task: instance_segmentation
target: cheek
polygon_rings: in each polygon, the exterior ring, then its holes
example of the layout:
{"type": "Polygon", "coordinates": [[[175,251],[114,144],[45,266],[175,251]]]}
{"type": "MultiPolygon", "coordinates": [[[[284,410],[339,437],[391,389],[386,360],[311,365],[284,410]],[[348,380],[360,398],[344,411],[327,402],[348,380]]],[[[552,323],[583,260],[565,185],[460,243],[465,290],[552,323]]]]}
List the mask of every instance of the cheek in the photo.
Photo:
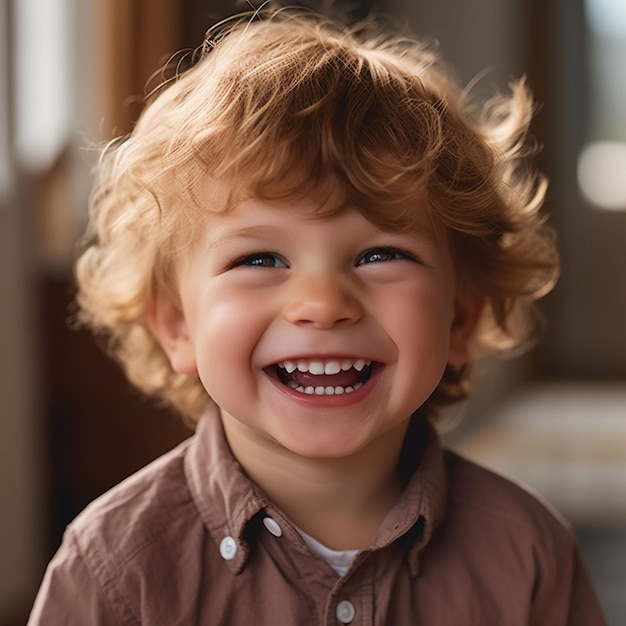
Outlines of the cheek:
{"type": "Polygon", "coordinates": [[[406,341],[420,345],[424,343],[435,345],[448,344],[454,313],[452,298],[448,294],[430,286],[413,286],[409,285],[393,294],[388,294],[382,302],[388,331],[392,337],[396,337],[399,343],[398,348],[402,348],[406,341]]]}
{"type": "Polygon", "coordinates": [[[232,393],[233,388],[244,391],[246,383],[246,376],[251,370],[251,357],[255,347],[265,328],[265,317],[259,303],[250,298],[234,297],[222,294],[213,298],[207,297],[207,305],[201,307],[197,325],[196,346],[199,375],[208,393],[219,403],[219,397],[225,392],[232,393]]]}
{"type": "Polygon", "coordinates": [[[400,299],[395,300],[395,307],[387,309],[386,330],[397,349],[399,368],[397,374],[402,385],[415,385],[418,380],[428,385],[436,386],[444,372],[447,363],[450,344],[450,332],[453,315],[453,307],[446,295],[427,289],[406,289],[400,299]]]}

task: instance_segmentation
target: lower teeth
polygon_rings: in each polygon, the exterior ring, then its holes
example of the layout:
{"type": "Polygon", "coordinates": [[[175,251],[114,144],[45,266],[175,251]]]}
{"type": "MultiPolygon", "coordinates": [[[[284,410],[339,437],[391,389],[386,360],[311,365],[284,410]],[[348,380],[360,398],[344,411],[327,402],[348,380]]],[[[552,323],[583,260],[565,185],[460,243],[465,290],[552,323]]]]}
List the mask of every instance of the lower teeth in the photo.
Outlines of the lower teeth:
{"type": "Polygon", "coordinates": [[[305,387],[301,385],[297,385],[296,383],[289,383],[289,387],[300,393],[311,395],[338,395],[351,393],[360,388],[363,384],[362,382],[358,382],[351,386],[344,387],[338,386],[334,387],[330,386],[325,387],[321,386],[316,387],[310,386],[305,387]]]}

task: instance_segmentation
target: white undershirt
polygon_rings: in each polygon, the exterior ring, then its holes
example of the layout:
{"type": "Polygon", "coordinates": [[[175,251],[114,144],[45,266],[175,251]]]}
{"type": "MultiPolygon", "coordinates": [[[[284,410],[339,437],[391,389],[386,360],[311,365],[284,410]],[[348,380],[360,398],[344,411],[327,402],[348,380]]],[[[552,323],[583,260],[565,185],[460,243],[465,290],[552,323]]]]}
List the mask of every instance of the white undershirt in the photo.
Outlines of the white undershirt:
{"type": "Polygon", "coordinates": [[[330,549],[312,537],[301,530],[297,529],[311,552],[326,561],[339,577],[343,576],[352,564],[359,550],[345,550],[339,551],[330,549]]]}

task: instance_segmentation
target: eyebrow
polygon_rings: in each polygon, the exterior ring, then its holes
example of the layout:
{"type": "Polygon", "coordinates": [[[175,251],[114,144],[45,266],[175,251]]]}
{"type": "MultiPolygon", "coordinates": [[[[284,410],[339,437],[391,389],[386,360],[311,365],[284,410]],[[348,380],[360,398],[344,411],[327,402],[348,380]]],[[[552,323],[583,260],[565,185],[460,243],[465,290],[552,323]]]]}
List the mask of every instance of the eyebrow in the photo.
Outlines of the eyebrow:
{"type": "Polygon", "coordinates": [[[207,247],[207,251],[225,246],[238,241],[256,241],[260,243],[266,242],[271,236],[276,234],[277,230],[276,226],[256,225],[258,226],[248,226],[226,231],[209,240],[207,247]]]}

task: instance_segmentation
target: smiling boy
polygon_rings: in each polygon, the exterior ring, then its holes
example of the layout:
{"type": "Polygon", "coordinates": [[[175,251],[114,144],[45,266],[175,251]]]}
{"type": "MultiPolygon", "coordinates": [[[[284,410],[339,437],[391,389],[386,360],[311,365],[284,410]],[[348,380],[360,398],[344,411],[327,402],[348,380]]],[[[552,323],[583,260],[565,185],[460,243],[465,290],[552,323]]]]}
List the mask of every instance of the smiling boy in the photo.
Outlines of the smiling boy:
{"type": "Polygon", "coordinates": [[[423,223],[406,232],[384,232],[352,208],[331,217],[316,217],[316,203],[297,201],[278,207],[256,200],[246,200],[226,214],[208,218],[205,236],[200,237],[177,273],[180,301],[162,298],[155,305],[153,327],[176,371],[189,374],[197,372],[205,389],[218,406],[229,446],[249,476],[306,532],[325,539],[328,547],[365,548],[402,491],[396,467],[411,414],[428,400],[448,364],[461,365],[469,359],[466,346],[469,316],[456,310],[453,269],[443,228],[435,229],[423,209],[423,223]],[[320,503],[304,488],[313,478],[321,482],[320,503]],[[347,472],[350,479],[349,499],[341,480],[347,472]]]}
{"type": "Polygon", "coordinates": [[[423,44],[404,38],[382,36],[369,23],[352,30],[308,13],[281,10],[234,22],[222,31],[209,31],[200,62],[169,85],[144,112],[130,138],[105,152],[93,198],[89,240],[77,265],[83,320],[111,335],[112,347],[135,385],[167,400],[198,424],[194,437],[93,503],[68,528],[61,548],[49,566],[31,616],[30,624],[497,624],[596,625],[604,623],[569,529],[525,490],[440,448],[433,425],[441,407],[468,397],[469,366],[478,355],[521,345],[530,337],[533,302],[552,287],[558,266],[552,235],[539,213],[546,185],[522,163],[532,106],[522,82],[475,110],[423,44]]]}

